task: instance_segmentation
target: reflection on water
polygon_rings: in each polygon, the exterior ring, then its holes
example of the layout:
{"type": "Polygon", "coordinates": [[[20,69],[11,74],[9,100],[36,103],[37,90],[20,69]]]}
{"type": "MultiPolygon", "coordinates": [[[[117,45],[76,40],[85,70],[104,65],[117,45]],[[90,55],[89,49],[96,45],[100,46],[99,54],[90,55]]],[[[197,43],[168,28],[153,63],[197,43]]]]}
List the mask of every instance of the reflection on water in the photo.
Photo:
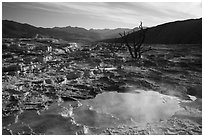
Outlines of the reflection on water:
{"type": "Polygon", "coordinates": [[[8,128],[12,130],[13,134],[23,133],[28,134],[96,134],[101,133],[105,129],[111,127],[116,127],[122,125],[139,125],[164,120],[170,117],[177,111],[183,109],[179,107],[179,99],[177,98],[159,94],[159,93],[151,91],[137,91],[134,93],[120,93],[114,92],[99,94],[93,99],[77,101],[57,103],[52,104],[48,109],[37,113],[36,111],[25,111],[19,115],[17,121],[8,128]]]}
{"type": "Polygon", "coordinates": [[[153,122],[163,120],[171,116],[177,111],[182,109],[179,105],[179,99],[175,97],[165,96],[167,95],[162,95],[156,92],[150,91],[140,91],[142,92],[137,92],[137,94],[131,93],[116,93],[118,92],[104,93],[97,96],[96,97],[96,98],[88,100],[85,100],[80,103],[84,104],[76,110],[79,111],[80,115],[76,119],[77,122],[89,125],[89,121],[93,122],[102,121],[106,121],[110,124],[111,120],[109,119],[106,120],[104,117],[100,120],[101,117],[98,115],[102,115],[104,114],[108,115],[117,120],[113,121],[116,122],[120,122],[128,124],[133,124],[133,123],[137,124],[142,123],[153,122]],[[89,106],[89,110],[84,107],[85,106],[89,106]],[[97,115],[93,114],[94,112],[98,114],[97,115]],[[80,117],[81,116],[83,116],[83,119],[80,117]]]}

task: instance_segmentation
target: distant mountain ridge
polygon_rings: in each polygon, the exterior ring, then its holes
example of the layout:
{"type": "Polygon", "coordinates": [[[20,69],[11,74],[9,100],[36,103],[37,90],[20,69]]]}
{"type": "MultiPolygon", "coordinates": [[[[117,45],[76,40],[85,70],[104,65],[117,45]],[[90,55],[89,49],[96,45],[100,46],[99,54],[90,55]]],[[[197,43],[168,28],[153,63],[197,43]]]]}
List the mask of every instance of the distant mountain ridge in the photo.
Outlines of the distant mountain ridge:
{"type": "MultiPolygon", "coordinates": [[[[144,43],[149,44],[202,44],[202,18],[198,19],[191,19],[180,21],[171,22],[163,24],[149,28],[147,28],[146,35],[144,43]]],[[[135,37],[138,38],[139,36],[139,32],[137,31],[132,33],[131,33],[128,38],[130,39],[128,39],[131,43],[135,37]]],[[[110,39],[102,40],[105,42],[120,42],[123,40],[120,38],[116,38],[118,39],[110,39]]]]}
{"type": "Polygon", "coordinates": [[[115,38],[118,33],[121,32],[129,30],[132,30],[130,29],[125,29],[121,28],[117,29],[113,29],[107,30],[109,31],[105,33],[101,33],[97,30],[92,30],[94,29],[88,30],[84,28],[67,26],[68,27],[63,27],[45,28],[32,26],[32,25],[15,22],[16,21],[3,20],[2,23],[2,34],[3,38],[28,38],[35,37],[37,33],[45,36],[52,37],[69,41],[84,41],[91,42],[107,38],[115,38]]]}
{"type": "Polygon", "coordinates": [[[101,36],[100,39],[115,38],[119,37],[119,33],[124,32],[124,31],[127,32],[131,31],[133,29],[125,28],[117,28],[115,29],[90,29],[89,31],[99,34],[101,36]]]}
{"type": "MultiPolygon", "coordinates": [[[[98,34],[94,33],[89,33],[89,32],[85,30],[81,31],[84,33],[82,34],[78,33],[64,30],[65,29],[55,28],[46,28],[31,26],[33,25],[24,24],[12,21],[4,20],[2,22],[2,34],[3,38],[28,38],[35,37],[36,34],[39,34],[47,36],[65,40],[70,41],[93,41],[98,40],[99,36],[98,34]]],[[[76,28],[75,30],[77,30],[76,28]]]]}
{"type": "MultiPolygon", "coordinates": [[[[67,26],[68,27],[61,27],[47,28],[37,27],[27,24],[19,23],[14,21],[2,20],[2,38],[31,38],[36,36],[36,34],[40,34],[46,36],[64,40],[68,41],[79,42],[92,42],[96,41],[113,42],[120,42],[123,40],[119,37],[119,33],[123,33],[124,31],[129,32],[129,41],[133,41],[133,39],[139,35],[137,26],[133,29],[124,28],[110,29],[92,29],[88,30],[84,28],[67,26]]],[[[198,19],[192,19],[180,21],[171,22],[163,24],[148,28],[147,29],[145,40],[145,43],[150,44],[202,44],[202,18],[198,19]]]]}

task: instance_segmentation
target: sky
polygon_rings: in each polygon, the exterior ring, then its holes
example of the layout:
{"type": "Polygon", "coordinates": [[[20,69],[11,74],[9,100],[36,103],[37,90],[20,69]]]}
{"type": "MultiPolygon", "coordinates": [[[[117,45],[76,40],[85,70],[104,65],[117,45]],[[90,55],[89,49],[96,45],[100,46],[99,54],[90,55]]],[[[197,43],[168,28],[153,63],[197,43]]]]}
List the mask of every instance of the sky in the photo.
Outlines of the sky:
{"type": "Polygon", "coordinates": [[[22,23],[27,23],[39,27],[44,27],[48,28],[55,27],[63,27],[67,26],[78,27],[82,27],[88,29],[93,28],[97,29],[110,28],[132,28],[137,27],[142,20],[144,26],[150,27],[169,22],[180,20],[200,18],[202,17],[202,3],[200,2],[150,2],[69,2],[65,3],[59,2],[23,2],[16,2],[2,2],[2,19],[13,20],[22,23]]]}

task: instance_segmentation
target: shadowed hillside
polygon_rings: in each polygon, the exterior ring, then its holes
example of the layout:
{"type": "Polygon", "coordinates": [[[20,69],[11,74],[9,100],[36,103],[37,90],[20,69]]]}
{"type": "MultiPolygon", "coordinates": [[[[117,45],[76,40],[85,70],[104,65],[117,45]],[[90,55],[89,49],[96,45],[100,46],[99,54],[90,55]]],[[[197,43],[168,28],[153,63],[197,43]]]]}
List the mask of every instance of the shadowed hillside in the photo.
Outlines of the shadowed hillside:
{"type": "MultiPolygon", "coordinates": [[[[167,23],[153,27],[147,29],[145,41],[146,44],[201,44],[202,42],[202,20],[201,18],[199,19],[192,19],[183,21],[179,21],[167,23]]],[[[132,41],[136,35],[136,39],[139,35],[139,33],[138,32],[134,32],[129,35],[129,40],[132,41]]],[[[121,42],[121,39],[119,38],[117,39],[113,39],[103,40],[106,42],[121,42]]]]}

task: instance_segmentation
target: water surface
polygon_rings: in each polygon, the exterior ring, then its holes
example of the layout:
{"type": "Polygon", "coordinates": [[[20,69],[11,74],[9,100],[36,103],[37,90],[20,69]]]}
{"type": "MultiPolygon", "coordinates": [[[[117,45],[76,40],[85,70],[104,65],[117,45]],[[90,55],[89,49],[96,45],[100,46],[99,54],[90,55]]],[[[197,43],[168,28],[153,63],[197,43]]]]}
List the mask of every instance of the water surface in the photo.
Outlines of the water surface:
{"type": "MultiPolygon", "coordinates": [[[[75,114],[76,120],[78,123],[82,123],[89,126],[91,122],[96,124],[94,125],[100,127],[105,125],[102,124],[108,124],[103,121],[105,121],[110,122],[114,120],[113,125],[117,123],[128,124],[137,124],[160,121],[170,117],[177,111],[181,110],[182,109],[179,105],[179,100],[178,98],[160,94],[158,92],[150,91],[138,91],[135,93],[121,93],[113,92],[105,93],[98,95],[94,99],[86,100],[81,101],[82,105],[75,110],[75,114]],[[107,116],[107,120],[104,116],[100,118],[100,115],[105,115],[113,117],[112,118],[108,117],[107,116]],[[104,123],[100,123],[102,120],[103,122],[104,123]]],[[[108,123],[110,127],[110,125],[112,124],[108,123]]]]}

